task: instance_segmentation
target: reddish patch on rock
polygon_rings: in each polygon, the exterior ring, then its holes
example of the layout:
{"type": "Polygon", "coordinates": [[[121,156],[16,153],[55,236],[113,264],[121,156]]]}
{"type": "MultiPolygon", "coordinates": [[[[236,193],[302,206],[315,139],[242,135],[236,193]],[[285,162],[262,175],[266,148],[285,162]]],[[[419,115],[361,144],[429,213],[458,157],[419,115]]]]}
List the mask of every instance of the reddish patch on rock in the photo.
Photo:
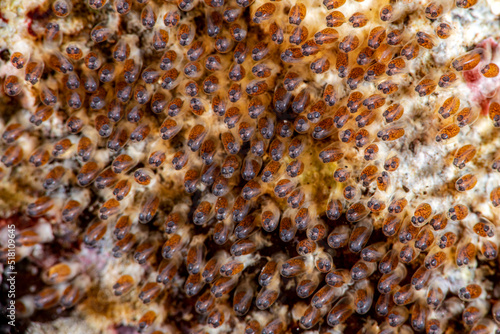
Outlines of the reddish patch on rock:
{"type": "Polygon", "coordinates": [[[16,213],[9,217],[4,218],[0,218],[0,229],[8,225],[15,225],[17,231],[21,231],[26,229],[31,228],[36,225],[39,221],[39,217],[29,217],[25,215],[19,214],[21,213],[16,213]]]}
{"type": "Polygon", "coordinates": [[[8,19],[4,17],[1,11],[0,12],[0,20],[6,22],[4,23],[8,23],[9,21],[8,19]]]}
{"type": "Polygon", "coordinates": [[[36,7],[36,8],[29,11],[26,15],[27,19],[26,20],[28,33],[34,37],[38,37],[38,36],[32,28],[32,25],[34,21],[39,21],[48,19],[52,13],[52,10],[50,6],[48,9],[45,9],[40,7],[36,7]]]}
{"type": "Polygon", "coordinates": [[[463,77],[472,94],[472,100],[481,106],[481,115],[487,115],[490,102],[493,97],[497,95],[497,91],[500,87],[500,79],[494,78],[485,78],[480,72],[480,68],[491,61],[495,56],[497,52],[500,52],[499,45],[496,40],[490,37],[477,44],[475,48],[485,48],[488,59],[483,59],[479,65],[472,70],[463,72],[463,77]],[[486,96],[484,90],[487,86],[490,92],[494,92],[493,96],[486,96]]]}

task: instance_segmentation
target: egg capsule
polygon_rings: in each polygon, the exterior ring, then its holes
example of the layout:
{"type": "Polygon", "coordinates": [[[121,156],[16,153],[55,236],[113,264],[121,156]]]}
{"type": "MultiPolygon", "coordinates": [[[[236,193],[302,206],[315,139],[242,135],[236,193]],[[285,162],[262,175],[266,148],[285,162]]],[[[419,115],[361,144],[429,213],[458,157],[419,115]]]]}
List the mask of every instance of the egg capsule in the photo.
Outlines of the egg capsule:
{"type": "Polygon", "coordinates": [[[378,299],[375,305],[375,310],[378,315],[384,317],[388,315],[390,311],[394,306],[395,305],[391,293],[387,293],[389,294],[381,294],[378,299]]]}
{"type": "Polygon", "coordinates": [[[457,81],[458,77],[455,71],[449,71],[441,75],[441,76],[438,82],[439,87],[443,88],[447,88],[452,86],[457,81]]]}
{"type": "Polygon", "coordinates": [[[398,45],[402,42],[404,30],[402,29],[395,29],[388,33],[386,38],[387,42],[388,45],[392,45],[393,46],[398,45]]]}
{"type": "Polygon", "coordinates": [[[340,225],[336,227],[335,227],[332,232],[328,235],[327,242],[328,240],[328,245],[332,248],[340,248],[348,245],[348,243],[350,239],[351,229],[346,225],[340,225]]]}
{"type": "Polygon", "coordinates": [[[388,236],[396,235],[396,234],[399,230],[402,224],[400,217],[393,215],[388,215],[384,220],[382,230],[385,235],[388,236]]]}
{"type": "Polygon", "coordinates": [[[435,138],[436,142],[440,142],[446,140],[448,140],[456,136],[460,131],[460,127],[456,124],[453,124],[446,126],[440,130],[435,138]]]}
{"type": "Polygon", "coordinates": [[[453,31],[453,29],[451,25],[445,22],[443,22],[438,24],[435,30],[435,34],[441,39],[446,39],[450,37],[453,31]]]}
{"type": "MultiPolygon", "coordinates": [[[[0,160],[6,167],[10,167],[18,165],[22,161],[23,157],[23,151],[20,145],[12,145],[7,148],[4,153],[0,160]]],[[[59,174],[62,178],[62,173],[56,173],[59,174]]],[[[44,181],[44,186],[46,185],[44,181]]],[[[49,186],[48,183],[47,186],[49,186]]]]}
{"type": "Polygon", "coordinates": [[[387,294],[391,292],[395,288],[397,284],[403,280],[406,275],[406,269],[404,265],[401,264],[396,267],[394,271],[383,275],[380,279],[378,283],[377,287],[380,293],[384,293],[387,294]]]}
{"type": "Polygon", "coordinates": [[[313,293],[316,289],[319,283],[319,281],[316,276],[306,274],[306,275],[302,276],[302,278],[298,284],[297,283],[296,292],[298,297],[301,298],[306,298],[313,294],[313,293]]]}
{"type": "Polygon", "coordinates": [[[280,216],[280,212],[276,206],[271,204],[266,207],[267,209],[263,211],[261,224],[263,229],[267,232],[271,232],[275,230],[278,226],[280,216]]]}
{"type": "Polygon", "coordinates": [[[355,309],[356,313],[361,314],[366,314],[370,309],[373,303],[373,296],[374,292],[372,287],[367,280],[363,280],[355,284],[354,301],[355,309]]]}
{"type": "Polygon", "coordinates": [[[340,291],[336,288],[329,285],[325,285],[319,290],[314,295],[311,300],[311,305],[318,309],[320,309],[324,306],[330,304],[337,298],[338,298],[339,294],[340,291]]]}
{"type": "Polygon", "coordinates": [[[479,63],[480,62],[484,52],[484,50],[479,48],[471,51],[465,54],[460,56],[454,60],[452,61],[452,65],[455,70],[458,71],[466,71],[474,69],[479,63]]]}
{"type": "Polygon", "coordinates": [[[376,263],[372,262],[367,262],[363,260],[360,260],[354,264],[350,271],[350,277],[355,281],[359,281],[365,279],[369,277],[374,273],[377,268],[377,267],[376,263]]]}
{"type": "Polygon", "coordinates": [[[409,313],[407,307],[397,306],[390,310],[387,316],[387,320],[389,325],[392,327],[397,327],[402,325],[408,319],[409,313]]]}
{"type": "Polygon", "coordinates": [[[467,191],[470,190],[476,186],[477,180],[476,176],[472,174],[466,174],[458,179],[455,184],[456,189],[461,192],[467,191]]]}
{"type": "Polygon", "coordinates": [[[276,10],[276,6],[274,4],[270,3],[266,3],[261,6],[254,12],[252,20],[256,23],[258,24],[268,20],[273,16],[276,10]]]}
{"type": "Polygon", "coordinates": [[[336,326],[344,322],[346,319],[350,317],[354,311],[353,304],[353,297],[349,295],[348,296],[341,298],[329,312],[327,316],[327,321],[328,325],[332,326],[336,326]]]}
{"type": "Polygon", "coordinates": [[[362,249],[368,240],[372,232],[373,227],[370,223],[366,222],[361,222],[357,224],[353,230],[352,230],[349,241],[349,248],[351,252],[355,253],[359,253],[362,249]]]}

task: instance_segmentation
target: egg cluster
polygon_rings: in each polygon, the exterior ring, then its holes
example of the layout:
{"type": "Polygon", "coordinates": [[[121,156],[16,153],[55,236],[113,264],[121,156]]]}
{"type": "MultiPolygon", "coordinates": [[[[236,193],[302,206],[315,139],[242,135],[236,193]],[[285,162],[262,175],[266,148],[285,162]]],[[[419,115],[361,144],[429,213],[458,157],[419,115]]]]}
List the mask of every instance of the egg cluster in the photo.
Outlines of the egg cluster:
{"type": "MultiPolygon", "coordinates": [[[[494,38],[500,36],[500,22],[480,0],[434,1],[268,0],[92,0],[84,1],[57,0],[25,6],[22,17],[5,3],[2,24],[15,32],[9,38],[0,63],[1,202],[0,230],[15,223],[19,278],[30,282],[16,302],[18,315],[36,325],[42,316],[52,320],[70,315],[85,318],[90,332],[135,330],[146,333],[298,333],[308,329],[322,333],[500,333],[500,296],[498,256],[500,209],[500,118],[499,80],[500,48],[494,38]],[[467,31],[481,14],[486,16],[485,30],[467,38],[467,31]]],[[[7,259],[5,232],[0,232],[2,263],[7,259]]]]}

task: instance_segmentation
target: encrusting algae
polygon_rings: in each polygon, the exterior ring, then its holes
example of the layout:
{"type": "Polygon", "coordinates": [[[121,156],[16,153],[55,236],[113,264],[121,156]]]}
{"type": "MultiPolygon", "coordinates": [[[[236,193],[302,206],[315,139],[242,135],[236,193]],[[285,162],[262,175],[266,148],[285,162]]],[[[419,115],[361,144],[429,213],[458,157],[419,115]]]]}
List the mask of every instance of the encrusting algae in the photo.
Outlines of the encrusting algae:
{"type": "Polygon", "coordinates": [[[373,0],[175,0],[80,0],[30,1],[13,0],[0,2],[0,260],[5,278],[8,273],[8,226],[15,225],[17,285],[16,298],[17,327],[0,327],[4,332],[51,333],[233,333],[256,334],[301,333],[475,333],[500,333],[500,276],[498,255],[500,215],[500,18],[500,4],[494,0],[379,1],[373,0]]]}

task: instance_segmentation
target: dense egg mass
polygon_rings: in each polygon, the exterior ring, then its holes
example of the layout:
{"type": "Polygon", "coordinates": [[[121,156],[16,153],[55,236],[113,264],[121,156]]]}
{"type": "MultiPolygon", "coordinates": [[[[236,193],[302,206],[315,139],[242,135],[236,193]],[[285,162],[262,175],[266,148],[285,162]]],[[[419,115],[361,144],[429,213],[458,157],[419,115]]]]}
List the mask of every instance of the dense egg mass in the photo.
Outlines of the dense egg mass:
{"type": "Polygon", "coordinates": [[[0,263],[8,275],[7,225],[15,225],[17,280],[27,286],[19,287],[15,303],[20,324],[35,333],[67,327],[69,318],[85,333],[243,333],[248,334],[313,333],[500,333],[500,300],[498,256],[500,213],[500,148],[499,49],[500,21],[487,1],[265,0],[60,0],[20,5],[19,1],[0,5],[0,96],[0,263]]]}

